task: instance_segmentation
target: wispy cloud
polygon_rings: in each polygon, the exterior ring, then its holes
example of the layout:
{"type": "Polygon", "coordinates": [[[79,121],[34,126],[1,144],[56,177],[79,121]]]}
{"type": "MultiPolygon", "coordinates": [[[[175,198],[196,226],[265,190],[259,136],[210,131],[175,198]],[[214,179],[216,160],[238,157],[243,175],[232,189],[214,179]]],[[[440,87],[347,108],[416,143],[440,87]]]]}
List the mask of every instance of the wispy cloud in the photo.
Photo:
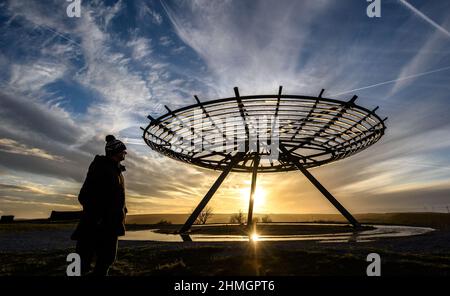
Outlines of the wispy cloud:
{"type": "Polygon", "coordinates": [[[301,3],[286,2],[281,5],[264,1],[252,2],[251,9],[252,13],[248,15],[241,11],[241,6],[234,2],[188,2],[172,7],[163,5],[173,24],[179,37],[199,54],[206,63],[214,77],[214,83],[213,90],[220,96],[229,95],[233,86],[240,86],[245,90],[252,90],[252,92],[272,92],[280,83],[289,89],[298,89],[304,87],[307,83],[318,84],[306,69],[299,70],[299,62],[300,48],[306,43],[310,30],[309,25],[315,17],[321,14],[331,3],[323,1],[309,1],[301,3]],[[264,21],[268,19],[275,21],[264,21]]]}
{"type": "Polygon", "coordinates": [[[450,66],[446,67],[444,67],[437,69],[432,70],[414,74],[404,76],[400,74],[400,78],[380,82],[366,86],[361,87],[334,94],[331,94],[331,96],[339,96],[345,94],[355,93],[355,92],[368,89],[373,88],[384,85],[400,82],[427,75],[439,72],[450,70],[450,66]]]}
{"type": "Polygon", "coordinates": [[[17,142],[17,141],[11,139],[1,138],[0,139],[0,151],[2,151],[15,154],[26,155],[34,156],[50,160],[56,160],[60,161],[61,159],[56,156],[52,155],[45,151],[41,149],[32,147],[28,147],[28,146],[17,142]]]}
{"type": "Polygon", "coordinates": [[[151,45],[150,45],[151,40],[147,38],[142,37],[138,37],[128,42],[127,45],[128,46],[132,48],[132,57],[137,60],[140,60],[144,58],[149,57],[152,52],[151,45]]]}
{"type": "MultiPolygon", "coordinates": [[[[0,33],[5,45],[0,54],[1,73],[0,128],[0,181],[8,186],[1,187],[0,206],[3,212],[25,210],[27,200],[33,202],[28,213],[41,201],[45,205],[38,211],[43,212],[63,204],[76,208],[76,195],[90,161],[104,150],[104,134],[111,133],[126,139],[129,150],[126,177],[131,211],[187,212],[191,210],[216,178],[217,174],[158,156],[142,144],[139,126],[146,123],[145,114],[162,115],[164,103],[174,109],[194,102],[192,95],[197,93],[203,101],[233,95],[231,87],[240,86],[242,94],[273,93],[282,84],[286,92],[316,96],[321,88],[326,88],[326,97],[357,92],[363,105],[381,105],[381,113],[390,117],[387,133],[381,142],[351,159],[312,171],[332,191],[341,192],[344,203],[353,203],[362,190],[372,206],[390,208],[385,194],[393,194],[406,200],[396,206],[406,205],[410,191],[420,188],[432,195],[432,202],[441,202],[442,188],[433,191],[424,185],[444,182],[449,175],[443,167],[428,167],[420,171],[417,164],[430,163],[446,164],[448,160],[442,151],[448,148],[448,90],[446,84],[450,62],[447,34],[438,29],[430,36],[428,26],[417,26],[417,17],[385,18],[375,25],[352,5],[323,0],[270,2],[266,1],[135,1],[105,1],[83,2],[81,19],[70,19],[64,14],[67,3],[55,0],[43,2],[13,1],[3,4],[4,22],[0,33]],[[39,184],[51,184],[52,190],[41,192],[26,189],[41,188],[39,184]],[[384,191],[374,188],[373,184],[386,185],[384,191]],[[428,84],[433,84],[433,92],[427,91],[428,84]],[[28,180],[30,184],[19,183],[20,179],[28,180]]],[[[280,212],[299,211],[334,211],[316,190],[296,172],[262,177],[257,181],[269,193],[266,206],[280,212]]],[[[248,199],[239,192],[248,187],[246,175],[231,175],[212,201],[217,210],[235,211],[246,206],[248,199]]],[[[360,202],[355,208],[371,209],[360,202]]],[[[445,30],[448,19],[439,26],[445,30]]]]}
{"type": "Polygon", "coordinates": [[[405,0],[399,0],[403,5],[409,9],[416,15],[426,22],[431,25],[439,31],[448,37],[450,37],[450,32],[446,29],[434,21],[426,15],[409,3],[405,0]]]}

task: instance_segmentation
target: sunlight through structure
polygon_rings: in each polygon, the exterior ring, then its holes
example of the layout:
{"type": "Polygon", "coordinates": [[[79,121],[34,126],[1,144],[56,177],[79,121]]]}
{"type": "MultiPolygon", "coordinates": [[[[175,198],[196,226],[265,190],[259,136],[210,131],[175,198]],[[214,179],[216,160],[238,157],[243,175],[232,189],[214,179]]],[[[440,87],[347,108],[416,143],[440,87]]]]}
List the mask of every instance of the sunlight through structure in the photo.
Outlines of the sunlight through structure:
{"type": "MultiPolygon", "coordinates": [[[[263,188],[257,185],[254,194],[254,207],[259,210],[260,210],[265,207],[266,199],[266,193],[263,188]]],[[[250,194],[250,188],[244,188],[246,187],[239,189],[239,196],[243,198],[247,198],[250,194]]]]}
{"type": "Polygon", "coordinates": [[[173,111],[165,106],[168,112],[156,119],[149,115],[150,122],[146,128],[142,128],[144,140],[149,147],[171,158],[206,168],[223,171],[180,230],[186,233],[230,172],[243,172],[252,173],[247,224],[251,226],[255,195],[257,199],[256,181],[257,173],[282,172],[300,170],[355,228],[361,225],[311,174],[307,169],[323,165],[349,156],[359,152],[377,142],[384,134],[385,124],[376,113],[377,107],[371,111],[355,104],[357,96],[353,96],[348,102],[322,97],[324,90],[317,97],[293,95],[283,95],[281,85],[277,94],[268,95],[240,96],[238,88],[234,88],[235,93],[234,97],[202,102],[195,96],[196,104],[173,111]]]}
{"type": "Polygon", "coordinates": [[[250,240],[254,242],[258,241],[259,239],[259,235],[256,233],[252,233],[250,237],[250,240]]]}

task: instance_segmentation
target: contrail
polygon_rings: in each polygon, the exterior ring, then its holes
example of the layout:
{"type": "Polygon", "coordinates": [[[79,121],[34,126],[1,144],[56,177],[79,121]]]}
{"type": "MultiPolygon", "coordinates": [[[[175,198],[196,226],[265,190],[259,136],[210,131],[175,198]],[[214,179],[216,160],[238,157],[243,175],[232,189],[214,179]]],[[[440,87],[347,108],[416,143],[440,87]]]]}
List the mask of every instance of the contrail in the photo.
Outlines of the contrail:
{"type": "Polygon", "coordinates": [[[448,70],[450,69],[450,66],[446,66],[448,67],[445,67],[429,71],[411,75],[396,79],[382,82],[358,88],[343,92],[334,94],[332,94],[332,96],[336,96],[344,94],[351,93],[357,91],[371,88],[383,85],[397,82],[422,76],[434,73],[443,71],[448,70]]]}
{"type": "Polygon", "coordinates": [[[450,37],[450,32],[435,22],[427,16],[410,4],[405,0],[398,0],[414,13],[427,22],[443,33],[448,37],[450,37]]]}
{"type": "MultiPolygon", "coordinates": [[[[371,88],[387,84],[394,83],[400,81],[414,78],[434,73],[444,71],[450,69],[450,65],[449,67],[445,67],[434,70],[429,71],[411,75],[403,77],[398,79],[390,80],[386,81],[355,89],[335,94],[331,96],[336,96],[345,94],[357,91],[371,88]]],[[[450,38],[450,32],[432,20],[416,8],[410,4],[405,0],[398,0],[414,13],[431,25],[450,38]]]]}
{"type": "Polygon", "coordinates": [[[83,49],[81,44],[74,40],[68,37],[49,27],[45,25],[36,24],[36,26],[40,27],[49,31],[53,33],[70,42],[73,43],[82,49],[83,49]]]}
{"type": "Polygon", "coordinates": [[[132,145],[146,145],[145,142],[144,144],[141,138],[127,138],[127,137],[123,139],[124,143],[132,145]]]}

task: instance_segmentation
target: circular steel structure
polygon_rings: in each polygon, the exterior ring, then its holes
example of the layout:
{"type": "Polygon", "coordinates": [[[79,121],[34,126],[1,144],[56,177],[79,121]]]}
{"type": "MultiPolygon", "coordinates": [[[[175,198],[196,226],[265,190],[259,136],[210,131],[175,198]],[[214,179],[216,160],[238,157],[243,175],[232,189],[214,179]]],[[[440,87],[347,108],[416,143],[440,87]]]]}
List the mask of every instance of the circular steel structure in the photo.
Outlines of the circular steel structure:
{"type": "Polygon", "coordinates": [[[370,110],[355,104],[356,96],[347,101],[343,101],[322,97],[323,89],[318,97],[281,94],[282,86],[276,95],[263,95],[241,96],[235,87],[235,96],[201,103],[195,95],[197,103],[173,111],[166,107],[167,113],[155,119],[149,116],[150,122],[144,130],[143,137],[147,145],[156,151],[174,159],[211,169],[223,171],[228,165],[233,154],[240,148],[245,154],[239,162],[232,167],[232,172],[252,172],[254,164],[252,156],[256,153],[262,156],[257,168],[258,173],[269,172],[292,171],[298,169],[291,161],[287,160],[283,151],[279,150],[276,158],[264,157],[272,152],[267,145],[260,145],[261,139],[269,139],[266,143],[284,146],[292,157],[298,159],[305,168],[317,167],[349,156],[359,152],[378,141],[384,134],[385,124],[375,112],[378,108],[370,110]],[[232,117],[236,123],[231,134],[228,123],[232,117]],[[265,119],[264,124],[256,125],[265,119]]]}
{"type": "Polygon", "coordinates": [[[197,103],[174,111],[165,106],[168,112],[156,119],[148,115],[151,123],[144,129],[143,137],[148,146],[166,156],[202,167],[223,171],[180,229],[179,233],[187,233],[207,204],[230,172],[251,172],[252,176],[249,207],[247,219],[247,227],[252,225],[253,208],[257,173],[266,172],[300,171],[333,205],[355,228],[360,228],[360,224],[318,180],[307,169],[320,166],[355,154],[375,143],[383,136],[385,129],[384,121],[375,113],[378,107],[371,111],[355,104],[357,96],[353,96],[349,101],[341,101],[322,97],[323,88],[318,97],[291,95],[283,95],[281,85],[277,95],[240,96],[238,88],[234,88],[235,97],[202,102],[195,96],[197,103]]]}

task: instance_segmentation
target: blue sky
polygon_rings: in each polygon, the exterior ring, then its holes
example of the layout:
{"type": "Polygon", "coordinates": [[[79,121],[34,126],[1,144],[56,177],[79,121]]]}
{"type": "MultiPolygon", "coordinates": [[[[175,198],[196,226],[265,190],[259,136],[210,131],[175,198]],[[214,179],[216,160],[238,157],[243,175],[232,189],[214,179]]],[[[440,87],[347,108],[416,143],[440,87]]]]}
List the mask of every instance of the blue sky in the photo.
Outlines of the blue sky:
{"type": "MultiPolygon", "coordinates": [[[[0,150],[0,214],[13,214],[19,217],[46,217],[51,209],[67,210],[79,208],[76,198],[87,168],[94,155],[103,153],[105,134],[112,133],[126,141],[129,151],[126,174],[128,206],[131,213],[180,213],[190,211],[216,178],[218,174],[160,157],[143,144],[139,127],[146,125],[148,113],[157,116],[164,112],[164,103],[174,109],[194,102],[193,95],[197,94],[203,101],[232,96],[234,86],[239,86],[242,95],[275,93],[280,84],[288,94],[318,95],[321,88],[327,89],[323,96],[346,100],[356,94],[360,104],[370,109],[379,105],[379,115],[389,117],[386,135],[374,146],[350,158],[313,170],[313,174],[346,206],[354,212],[420,211],[424,210],[445,211],[450,204],[450,103],[450,1],[381,0],[381,18],[370,18],[365,14],[368,2],[359,0],[261,1],[82,1],[81,18],[69,18],[66,14],[67,1],[50,1],[0,1],[0,8],[0,150]]],[[[258,185],[266,195],[255,211],[271,213],[335,213],[334,209],[298,172],[271,174],[258,177],[258,185]]],[[[212,201],[215,212],[235,212],[246,209],[250,176],[235,173],[229,177],[212,201]]]]}

